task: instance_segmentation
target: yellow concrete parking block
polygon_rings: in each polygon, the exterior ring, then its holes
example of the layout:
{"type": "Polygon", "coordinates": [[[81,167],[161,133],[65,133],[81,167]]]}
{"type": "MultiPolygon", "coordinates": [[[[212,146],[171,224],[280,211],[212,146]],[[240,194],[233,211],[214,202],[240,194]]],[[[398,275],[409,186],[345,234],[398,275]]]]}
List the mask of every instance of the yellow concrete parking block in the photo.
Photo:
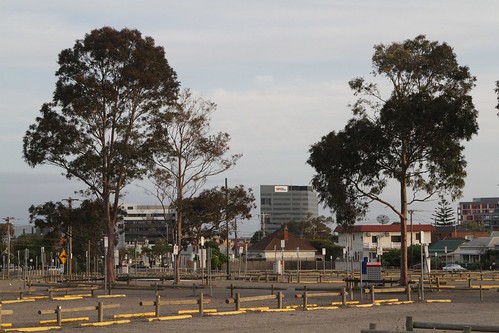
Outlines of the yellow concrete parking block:
{"type": "Polygon", "coordinates": [[[293,312],[296,310],[294,309],[267,309],[265,310],[260,310],[256,312],[293,312]]]}
{"type": "Polygon", "coordinates": [[[380,300],[376,300],[375,303],[384,303],[397,302],[400,300],[397,298],[393,298],[395,299],[388,299],[380,300]]]}
{"type": "Polygon", "coordinates": [[[12,327],[12,323],[1,323],[0,326],[2,328],[7,328],[12,327]]]}
{"type": "Polygon", "coordinates": [[[247,307],[243,308],[240,308],[241,311],[250,311],[248,312],[255,311],[261,311],[268,310],[271,308],[269,307],[247,307]]]}
{"type": "Polygon", "coordinates": [[[75,297],[65,296],[63,297],[53,297],[52,300],[65,301],[76,300],[80,300],[84,298],[82,297],[78,297],[80,296],[75,297]]]}
{"type": "MultiPolygon", "coordinates": [[[[37,296],[33,296],[29,295],[31,296],[27,296],[22,299],[31,299],[35,300],[40,299],[48,299],[49,297],[50,296],[42,295],[37,296]]],[[[19,297],[18,299],[20,299],[19,297]]]]}
{"type": "Polygon", "coordinates": [[[27,298],[25,299],[20,299],[6,300],[2,300],[0,303],[3,304],[11,304],[27,302],[33,302],[36,300],[31,298],[27,298]]]}
{"type": "MultiPolygon", "coordinates": [[[[345,305],[355,305],[361,303],[358,301],[347,301],[345,305]]],[[[334,301],[336,302],[332,302],[331,305],[336,306],[340,306],[344,304],[340,301],[334,301]]]]}
{"type": "Polygon", "coordinates": [[[315,307],[307,308],[307,311],[324,310],[334,310],[339,308],[336,306],[317,306],[319,307],[315,307]]]}
{"type": "Polygon", "coordinates": [[[82,327],[97,327],[114,325],[119,324],[124,324],[129,323],[132,321],[125,319],[124,320],[108,321],[103,322],[85,323],[79,325],[82,327]]]}
{"type": "Polygon", "coordinates": [[[152,318],[147,318],[144,320],[148,322],[159,321],[164,321],[175,320],[188,319],[192,318],[192,315],[177,315],[173,316],[156,317],[152,318]]]}
{"type": "MultiPolygon", "coordinates": [[[[63,318],[62,317],[61,322],[65,323],[69,322],[88,321],[89,321],[89,317],[75,317],[73,318],[63,318]]],[[[57,322],[58,321],[54,319],[52,320],[43,320],[39,321],[39,324],[56,324],[57,322]]]]}
{"type": "Polygon", "coordinates": [[[436,299],[432,300],[424,300],[425,303],[451,303],[451,300],[449,299],[436,299]]]}
{"type": "Polygon", "coordinates": [[[395,302],[387,302],[382,304],[385,305],[399,305],[408,304],[412,304],[415,302],[413,301],[397,301],[395,302]]]}
{"type": "Polygon", "coordinates": [[[376,304],[358,304],[356,305],[350,305],[347,307],[358,308],[367,308],[372,307],[376,304]]]}
{"type": "Polygon", "coordinates": [[[243,311],[239,310],[241,311],[230,311],[224,312],[208,313],[204,315],[206,316],[223,316],[234,315],[245,314],[246,312],[247,311],[243,311]]]}
{"type": "Polygon", "coordinates": [[[111,317],[115,319],[122,318],[135,318],[150,317],[155,315],[155,312],[144,312],[142,313],[121,314],[116,314],[111,317]]]}
{"type": "MultiPolygon", "coordinates": [[[[303,305],[288,305],[290,306],[286,306],[286,308],[291,309],[298,309],[303,308],[303,305]]],[[[307,307],[316,307],[319,305],[315,304],[307,304],[307,307]]]]}
{"type": "Polygon", "coordinates": [[[118,294],[114,295],[98,295],[97,298],[126,298],[126,295],[124,294],[118,294]]]}
{"type": "Polygon", "coordinates": [[[46,326],[42,327],[33,327],[15,328],[5,329],[4,332],[34,332],[43,331],[56,330],[61,329],[61,326],[46,326]]]}

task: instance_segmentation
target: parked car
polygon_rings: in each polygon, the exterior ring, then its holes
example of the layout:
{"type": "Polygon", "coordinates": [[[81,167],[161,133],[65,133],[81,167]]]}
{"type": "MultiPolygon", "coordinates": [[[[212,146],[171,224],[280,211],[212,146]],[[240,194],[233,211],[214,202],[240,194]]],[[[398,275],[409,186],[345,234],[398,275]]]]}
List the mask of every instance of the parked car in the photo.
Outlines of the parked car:
{"type": "Polygon", "coordinates": [[[445,271],[449,271],[453,272],[458,271],[466,271],[467,269],[458,264],[449,264],[451,265],[444,266],[443,269],[445,271]]]}

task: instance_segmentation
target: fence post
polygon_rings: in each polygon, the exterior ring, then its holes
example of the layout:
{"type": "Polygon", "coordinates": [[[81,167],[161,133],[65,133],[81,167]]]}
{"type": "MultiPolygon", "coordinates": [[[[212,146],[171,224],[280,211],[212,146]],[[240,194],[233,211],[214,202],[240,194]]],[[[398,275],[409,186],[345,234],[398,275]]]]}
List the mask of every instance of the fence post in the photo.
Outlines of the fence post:
{"type": "Polygon", "coordinates": [[[199,313],[202,315],[204,311],[204,304],[203,306],[204,298],[204,294],[201,292],[199,296],[199,313]]]}
{"type": "Polygon", "coordinates": [[[278,309],[282,309],[283,307],[283,293],[280,291],[279,290],[277,297],[278,304],[277,302],[278,309]]]}
{"type": "Polygon", "coordinates": [[[411,316],[407,316],[406,319],[406,331],[414,331],[413,324],[413,317],[411,316]]]}
{"type": "Polygon", "coordinates": [[[57,306],[56,309],[56,318],[57,326],[61,326],[62,324],[62,315],[61,317],[62,312],[62,308],[61,306],[57,306]]]}
{"type": "Polygon", "coordinates": [[[412,299],[411,290],[412,292],[411,287],[411,286],[409,283],[406,287],[407,297],[407,301],[411,301],[412,299]]]}
{"type": "Polygon", "coordinates": [[[308,295],[307,291],[304,291],[303,296],[303,310],[307,310],[308,302],[308,295]]]}
{"type": "Polygon", "coordinates": [[[155,307],[155,316],[158,317],[160,316],[160,301],[161,297],[158,293],[156,296],[155,307]]]}
{"type": "Polygon", "coordinates": [[[235,304],[236,308],[235,309],[236,311],[240,311],[240,293],[236,293],[235,296],[235,304]]]}
{"type": "Polygon", "coordinates": [[[274,287],[275,288],[274,284],[271,284],[271,295],[274,295],[274,289],[275,291],[274,287]]]}
{"type": "MultiPolygon", "coordinates": [[[[370,286],[370,293],[371,299],[371,303],[374,303],[375,301],[375,293],[374,286],[370,286]]],[[[362,290],[362,287],[361,288],[362,290]]]]}
{"type": "Polygon", "coordinates": [[[471,288],[472,286],[472,280],[469,276],[468,278],[468,288],[471,288]]]}
{"type": "Polygon", "coordinates": [[[346,288],[343,287],[341,291],[342,301],[342,305],[345,306],[346,304],[346,288]]]}
{"type": "Polygon", "coordinates": [[[98,322],[103,322],[103,316],[104,318],[103,311],[103,302],[98,302],[98,309],[97,307],[98,313],[98,322]]]}
{"type": "Polygon", "coordinates": [[[483,296],[483,288],[481,283],[480,286],[479,290],[480,294],[480,300],[482,303],[484,299],[483,296]]]}

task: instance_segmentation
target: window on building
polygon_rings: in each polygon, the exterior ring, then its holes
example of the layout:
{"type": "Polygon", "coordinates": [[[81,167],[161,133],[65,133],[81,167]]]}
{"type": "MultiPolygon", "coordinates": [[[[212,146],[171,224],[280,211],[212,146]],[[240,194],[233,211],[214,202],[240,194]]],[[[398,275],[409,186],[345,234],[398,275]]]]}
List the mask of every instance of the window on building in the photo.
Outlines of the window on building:
{"type": "Polygon", "coordinates": [[[271,198],[261,198],[261,204],[264,205],[271,205],[271,198]]]}
{"type": "Polygon", "coordinates": [[[373,243],[377,243],[377,236],[372,236],[372,238],[371,242],[373,243]]]}
{"type": "Polygon", "coordinates": [[[391,236],[391,242],[400,243],[401,241],[401,236],[393,236],[395,235],[391,236]]]}

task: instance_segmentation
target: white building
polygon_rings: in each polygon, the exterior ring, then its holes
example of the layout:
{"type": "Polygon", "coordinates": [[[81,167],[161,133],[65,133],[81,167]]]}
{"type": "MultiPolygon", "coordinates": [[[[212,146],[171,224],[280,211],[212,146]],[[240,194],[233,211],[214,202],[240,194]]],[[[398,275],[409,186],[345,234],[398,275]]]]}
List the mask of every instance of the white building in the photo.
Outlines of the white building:
{"type": "MultiPolygon", "coordinates": [[[[385,225],[378,224],[374,225],[353,225],[350,230],[346,230],[342,227],[336,227],[334,231],[338,233],[338,244],[346,249],[344,259],[360,262],[365,256],[371,261],[376,261],[378,255],[382,255],[386,251],[397,249],[401,249],[401,228],[400,224],[389,224],[385,225]]],[[[407,246],[415,245],[421,243],[421,235],[423,235],[422,243],[427,244],[431,243],[431,235],[434,228],[431,224],[416,224],[418,225],[407,226],[407,246]]]]}

